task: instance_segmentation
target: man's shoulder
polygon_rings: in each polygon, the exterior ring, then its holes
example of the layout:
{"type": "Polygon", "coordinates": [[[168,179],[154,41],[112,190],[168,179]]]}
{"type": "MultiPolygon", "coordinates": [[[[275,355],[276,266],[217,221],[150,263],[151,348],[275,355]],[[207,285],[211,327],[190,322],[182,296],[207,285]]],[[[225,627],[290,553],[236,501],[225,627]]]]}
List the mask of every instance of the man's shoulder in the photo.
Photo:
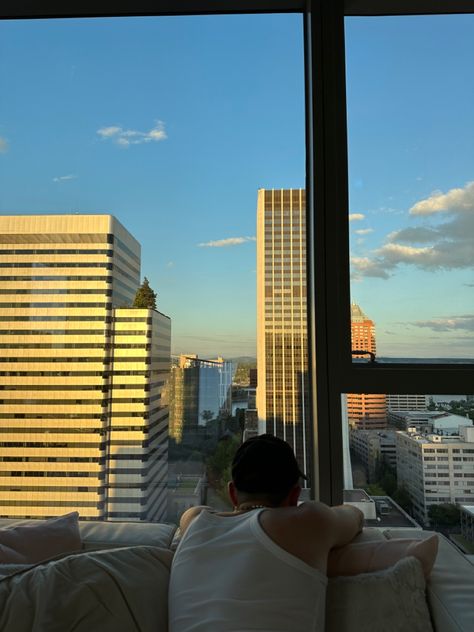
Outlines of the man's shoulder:
{"type": "MultiPolygon", "coordinates": [[[[297,519],[303,521],[324,521],[332,519],[332,509],[325,504],[317,501],[306,501],[295,507],[287,508],[280,508],[284,511],[279,515],[288,517],[288,519],[297,519]]],[[[280,512],[280,509],[275,510],[280,512]]]]}
{"type": "Polygon", "coordinates": [[[332,538],[333,526],[331,509],[322,503],[316,502],[306,502],[296,507],[278,508],[262,512],[260,522],[261,526],[268,536],[278,545],[289,553],[322,572],[326,571],[327,556],[332,544],[332,538]]]}
{"type": "Polygon", "coordinates": [[[332,528],[334,518],[331,508],[324,504],[316,501],[311,501],[300,504],[296,507],[277,508],[263,513],[262,520],[263,525],[272,523],[276,525],[279,524],[282,528],[286,527],[291,530],[297,530],[302,531],[309,530],[313,531],[316,529],[321,532],[332,528]]]}

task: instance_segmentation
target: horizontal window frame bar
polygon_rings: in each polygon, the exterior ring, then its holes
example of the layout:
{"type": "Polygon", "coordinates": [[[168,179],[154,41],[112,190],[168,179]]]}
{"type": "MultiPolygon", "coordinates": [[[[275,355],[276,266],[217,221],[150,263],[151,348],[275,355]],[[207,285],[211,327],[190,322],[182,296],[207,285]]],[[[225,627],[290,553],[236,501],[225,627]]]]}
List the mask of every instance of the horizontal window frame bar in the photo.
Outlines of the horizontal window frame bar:
{"type": "MultiPolygon", "coordinates": [[[[309,9],[307,0],[243,0],[231,2],[211,0],[207,2],[196,0],[182,0],[178,2],[171,0],[161,0],[158,6],[151,7],[149,2],[134,3],[119,1],[112,6],[109,2],[86,3],[82,2],[71,2],[68,7],[54,0],[49,2],[43,2],[40,7],[31,2],[11,2],[11,7],[6,3],[2,6],[0,19],[20,19],[128,17],[248,14],[287,13],[303,13],[309,9]]],[[[382,0],[344,0],[344,12],[346,16],[368,16],[458,14],[474,12],[474,0],[382,0]]]]}
{"type": "Polygon", "coordinates": [[[339,371],[339,377],[338,382],[341,392],[354,393],[415,394],[426,394],[430,395],[441,394],[465,395],[474,393],[474,366],[455,364],[391,364],[386,366],[380,365],[352,366],[349,371],[339,371]]]}
{"type": "Polygon", "coordinates": [[[474,12],[474,0],[370,0],[344,0],[344,11],[346,16],[387,16],[453,14],[457,14],[470,13],[474,12]]]}
{"type": "Polygon", "coordinates": [[[211,0],[207,1],[189,0],[162,0],[158,3],[142,2],[131,3],[119,0],[115,4],[107,1],[88,2],[70,2],[67,6],[57,1],[43,2],[39,7],[35,2],[29,1],[4,3],[1,10],[2,19],[28,19],[88,17],[92,18],[109,17],[172,16],[189,15],[206,15],[254,13],[303,13],[307,4],[307,0],[253,0],[221,1],[211,0]]]}

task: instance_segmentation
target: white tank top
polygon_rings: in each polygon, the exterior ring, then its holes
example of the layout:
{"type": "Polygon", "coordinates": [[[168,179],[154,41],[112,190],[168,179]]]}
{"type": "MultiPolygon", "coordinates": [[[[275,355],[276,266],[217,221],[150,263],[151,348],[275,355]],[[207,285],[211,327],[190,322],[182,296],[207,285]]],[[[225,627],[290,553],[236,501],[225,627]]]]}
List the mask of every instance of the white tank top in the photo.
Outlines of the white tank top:
{"type": "Polygon", "coordinates": [[[324,631],[327,578],[324,574],[281,548],[264,532],[259,522],[260,510],[224,517],[204,511],[194,520],[177,549],[172,564],[169,592],[169,632],[303,632],[324,631]]]}

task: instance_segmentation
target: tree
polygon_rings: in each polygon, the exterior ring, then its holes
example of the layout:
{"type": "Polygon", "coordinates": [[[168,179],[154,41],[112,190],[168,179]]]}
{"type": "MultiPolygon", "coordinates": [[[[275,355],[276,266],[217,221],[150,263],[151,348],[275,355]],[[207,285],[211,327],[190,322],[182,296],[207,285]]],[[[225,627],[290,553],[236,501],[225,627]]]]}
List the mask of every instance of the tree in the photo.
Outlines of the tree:
{"type": "Polygon", "coordinates": [[[435,504],[430,505],[428,511],[428,516],[433,526],[437,526],[450,527],[459,525],[460,521],[460,510],[456,505],[449,503],[435,504]]]}
{"type": "Polygon", "coordinates": [[[240,444],[240,442],[237,437],[233,437],[227,440],[223,440],[219,441],[213,454],[207,460],[207,464],[208,480],[212,485],[226,495],[227,483],[231,478],[231,464],[234,456],[240,444]]]}
{"type": "Polygon", "coordinates": [[[412,511],[412,501],[409,493],[407,489],[403,484],[397,488],[392,496],[393,500],[405,510],[409,513],[412,511]]]}
{"type": "Polygon", "coordinates": [[[156,299],[157,295],[152,289],[149,285],[148,278],[144,277],[143,283],[138,289],[135,296],[133,304],[133,308],[141,308],[148,309],[146,308],[156,309],[156,299]]]}
{"type": "Polygon", "coordinates": [[[383,496],[387,495],[384,489],[377,483],[373,483],[365,487],[365,491],[371,496],[383,496]]]}
{"type": "Polygon", "coordinates": [[[385,459],[381,458],[377,462],[375,469],[375,482],[385,491],[386,495],[391,496],[395,493],[397,486],[397,480],[396,471],[385,459]]]}

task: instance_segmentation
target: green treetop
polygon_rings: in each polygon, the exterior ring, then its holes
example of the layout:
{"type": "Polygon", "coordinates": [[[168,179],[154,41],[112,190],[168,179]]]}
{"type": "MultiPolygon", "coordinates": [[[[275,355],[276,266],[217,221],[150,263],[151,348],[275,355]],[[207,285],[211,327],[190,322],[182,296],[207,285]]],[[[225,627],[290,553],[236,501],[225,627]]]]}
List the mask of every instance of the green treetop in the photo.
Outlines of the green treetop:
{"type": "Polygon", "coordinates": [[[133,303],[133,308],[147,308],[156,309],[156,299],[157,295],[152,289],[149,284],[148,278],[144,277],[143,283],[138,289],[135,296],[133,303]]]}

